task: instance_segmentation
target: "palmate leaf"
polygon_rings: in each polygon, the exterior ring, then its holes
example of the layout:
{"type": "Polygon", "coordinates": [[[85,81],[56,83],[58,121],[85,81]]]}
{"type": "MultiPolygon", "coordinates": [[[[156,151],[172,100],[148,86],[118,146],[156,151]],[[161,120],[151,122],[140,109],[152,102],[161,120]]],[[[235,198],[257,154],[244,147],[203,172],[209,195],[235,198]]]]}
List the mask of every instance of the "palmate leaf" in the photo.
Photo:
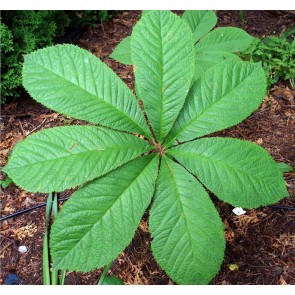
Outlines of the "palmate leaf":
{"type": "Polygon", "coordinates": [[[188,10],[183,13],[182,18],[185,22],[187,22],[193,33],[195,43],[196,42],[213,29],[217,22],[217,18],[215,13],[213,12],[215,11],[195,10],[188,10]]]}
{"type": "Polygon", "coordinates": [[[134,136],[105,128],[92,126],[68,126],[66,127],[59,127],[43,130],[28,137],[16,145],[9,159],[8,163],[2,170],[10,176],[16,184],[28,191],[35,192],[43,192],[62,191],[98,177],[131,160],[152,148],[147,142],[134,136]]]}
{"type": "Polygon", "coordinates": [[[170,133],[165,141],[166,146],[171,145],[176,137],[180,141],[186,141],[218,131],[230,127],[239,123],[246,118],[255,110],[259,107],[265,95],[266,89],[266,80],[264,72],[260,64],[254,64],[246,62],[242,62],[230,61],[232,62],[220,63],[211,68],[198,80],[195,83],[187,97],[186,102],[170,133]]]}
{"type": "Polygon", "coordinates": [[[209,33],[205,36],[196,44],[196,48],[198,52],[217,51],[222,51],[237,52],[242,51],[247,49],[251,43],[253,39],[248,33],[241,29],[233,27],[221,27],[223,28],[218,28],[209,33]]]}
{"type": "Polygon", "coordinates": [[[170,130],[178,114],[184,103],[194,72],[195,53],[191,31],[187,25],[177,16],[169,11],[153,11],[143,16],[133,29],[131,39],[132,57],[134,68],[136,88],[138,96],[143,102],[144,107],[157,139],[160,143],[170,130]]]}
{"type": "Polygon", "coordinates": [[[213,138],[204,138],[177,146],[169,149],[169,153],[173,156],[192,173],[210,190],[219,198],[228,203],[236,207],[251,208],[272,204],[289,195],[288,194],[282,174],[276,163],[267,152],[267,151],[255,144],[237,139],[227,138],[213,138]]]}
{"type": "Polygon", "coordinates": [[[214,206],[207,193],[199,182],[181,166],[164,156],[162,160],[159,176],[156,186],[156,191],[150,213],[150,221],[149,225],[152,237],[152,248],[153,254],[159,264],[173,280],[180,284],[207,284],[217,273],[223,260],[225,245],[223,226],[217,211],[214,206]]]}
{"type": "Polygon", "coordinates": [[[33,98],[47,107],[65,115],[121,130],[140,133],[150,138],[150,132],[135,97],[131,91],[110,68],[91,53],[74,45],[59,45],[42,49],[25,56],[23,71],[23,84],[26,89],[33,98]]]}
{"type": "Polygon", "coordinates": [[[128,65],[132,65],[130,41],[131,41],[131,36],[127,36],[120,42],[110,56],[112,58],[124,64],[128,65]]]}
{"type": "Polygon", "coordinates": [[[59,269],[89,271],[103,266],[108,264],[118,256],[131,241],[143,215],[145,210],[149,204],[153,194],[157,174],[158,164],[158,157],[154,155],[139,158],[98,179],[89,183],[73,194],[63,207],[53,226],[51,234],[51,248],[54,266],[59,269]]]}

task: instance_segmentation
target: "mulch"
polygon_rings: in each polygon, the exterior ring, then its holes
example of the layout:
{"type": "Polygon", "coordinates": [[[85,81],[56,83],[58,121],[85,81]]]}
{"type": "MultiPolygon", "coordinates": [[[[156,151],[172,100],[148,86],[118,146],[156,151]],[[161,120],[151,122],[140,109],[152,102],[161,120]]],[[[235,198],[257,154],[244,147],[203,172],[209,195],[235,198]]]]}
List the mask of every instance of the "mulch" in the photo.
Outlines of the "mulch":
{"type": "MultiPolygon", "coordinates": [[[[295,284],[295,211],[265,207],[254,210],[247,210],[247,214],[240,216],[233,214],[231,206],[218,200],[212,196],[225,225],[225,231],[227,243],[225,258],[220,271],[211,283],[215,285],[226,284],[244,285],[271,284],[276,285],[295,284]]],[[[295,92],[287,82],[280,82],[272,87],[260,108],[247,119],[237,126],[215,134],[219,136],[245,139],[256,143],[267,149],[277,162],[284,162],[295,167],[295,137],[294,133],[295,119],[294,100],[295,92]]],[[[45,207],[7,220],[1,223],[0,250],[0,283],[4,284],[8,274],[16,274],[27,284],[42,284],[42,248],[45,225],[45,207]],[[20,245],[26,245],[29,252],[22,254],[17,252],[20,245]]],[[[85,123],[64,116],[47,109],[24,94],[22,98],[13,100],[2,107],[1,128],[1,168],[5,165],[9,154],[15,144],[30,134],[48,127],[85,123]]],[[[147,210],[132,242],[120,256],[111,269],[111,273],[119,277],[127,284],[161,285],[174,284],[154,260],[150,248],[151,239],[148,227],[148,210],[147,210]]],[[[130,35],[132,27],[140,15],[141,11],[124,11],[109,21],[102,23],[84,33],[76,43],[96,55],[115,71],[128,86],[133,89],[133,76],[132,67],[123,65],[109,58],[109,56],[118,43],[126,36],[130,35]]],[[[276,35],[294,26],[294,16],[276,11],[245,11],[243,21],[237,11],[217,11],[220,26],[232,26],[241,27],[254,36],[276,35]]],[[[13,185],[3,191],[0,199],[1,215],[6,215],[42,203],[46,200],[46,195],[28,193],[13,185]]],[[[67,272],[66,284],[75,285],[96,285],[102,270],[98,270],[86,273],[67,272]]],[[[295,207],[295,172],[284,174],[290,196],[276,204],[280,206],[295,207]]],[[[60,198],[70,196],[71,190],[59,194],[60,198]]]]}

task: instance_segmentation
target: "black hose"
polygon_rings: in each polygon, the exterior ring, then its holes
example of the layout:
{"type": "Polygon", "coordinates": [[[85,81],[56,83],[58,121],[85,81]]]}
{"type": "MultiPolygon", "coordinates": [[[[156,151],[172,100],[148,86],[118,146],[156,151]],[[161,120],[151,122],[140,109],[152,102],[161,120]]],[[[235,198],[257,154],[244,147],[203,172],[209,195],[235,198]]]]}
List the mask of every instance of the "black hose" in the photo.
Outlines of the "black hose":
{"type": "Polygon", "coordinates": [[[269,208],[275,209],[286,210],[295,211],[295,208],[294,207],[280,206],[266,206],[269,208]]]}
{"type": "MultiPolygon", "coordinates": [[[[17,216],[28,212],[42,207],[46,206],[46,203],[41,203],[43,204],[39,204],[30,208],[24,209],[13,213],[2,217],[1,216],[0,221],[1,221],[17,216]]],[[[58,200],[59,202],[68,200],[68,197],[64,198],[61,198],[58,200]]]]}
{"type": "MultiPolygon", "coordinates": [[[[41,203],[43,204],[39,204],[30,208],[29,208],[12,213],[12,214],[1,217],[0,220],[1,221],[17,216],[33,210],[46,206],[46,203],[41,203]]],[[[295,209],[294,207],[280,206],[266,206],[269,208],[275,209],[286,210],[295,211],[295,209]]],[[[68,200],[68,197],[64,198],[62,198],[58,200],[59,202],[68,200]]]]}

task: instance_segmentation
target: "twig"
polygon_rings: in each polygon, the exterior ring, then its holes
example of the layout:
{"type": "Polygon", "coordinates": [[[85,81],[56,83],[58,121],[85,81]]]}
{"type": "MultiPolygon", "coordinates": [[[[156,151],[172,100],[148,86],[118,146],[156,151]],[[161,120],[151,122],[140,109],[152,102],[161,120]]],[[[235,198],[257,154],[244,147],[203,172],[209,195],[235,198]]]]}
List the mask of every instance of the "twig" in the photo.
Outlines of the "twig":
{"type": "Polygon", "coordinates": [[[6,247],[5,245],[3,249],[1,249],[0,256],[2,255],[2,254],[6,249],[7,248],[12,245],[14,244],[11,242],[9,243],[11,244],[7,244],[6,247]]]}
{"type": "Polygon", "coordinates": [[[100,21],[104,35],[106,35],[103,24],[102,20],[100,18],[100,21]]]}
{"type": "Polygon", "coordinates": [[[26,132],[24,131],[21,121],[18,121],[19,124],[23,135],[26,136],[27,136],[26,132]]]}
{"type": "Polygon", "coordinates": [[[33,113],[20,113],[16,114],[2,114],[1,117],[13,117],[17,118],[29,116],[33,116],[33,113]]]}
{"type": "Polygon", "coordinates": [[[44,123],[47,119],[46,117],[40,124],[30,131],[28,132],[26,136],[27,136],[36,130],[44,124],[44,123]]]}

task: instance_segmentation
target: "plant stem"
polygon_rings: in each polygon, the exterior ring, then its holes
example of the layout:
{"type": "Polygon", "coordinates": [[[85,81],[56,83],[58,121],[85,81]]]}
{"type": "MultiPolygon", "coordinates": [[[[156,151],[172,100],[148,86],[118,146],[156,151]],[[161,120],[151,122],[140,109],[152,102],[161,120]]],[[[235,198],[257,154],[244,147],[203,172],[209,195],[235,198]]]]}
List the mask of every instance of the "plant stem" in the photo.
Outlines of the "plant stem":
{"type": "Polygon", "coordinates": [[[42,265],[43,269],[43,285],[50,285],[50,265],[49,252],[48,233],[48,228],[49,220],[52,204],[52,194],[51,192],[48,196],[46,204],[46,212],[45,231],[43,245],[43,261],[42,265]]]}
{"type": "Polygon", "coordinates": [[[66,270],[62,270],[61,273],[60,281],[60,285],[64,285],[65,283],[66,274],[66,270]]]}
{"type": "Polygon", "coordinates": [[[111,263],[105,266],[102,274],[98,282],[98,285],[102,285],[105,278],[108,272],[111,267],[113,262],[111,262],[111,263]]]}
{"type": "MultiPolygon", "coordinates": [[[[55,219],[57,215],[58,211],[58,198],[57,193],[54,193],[54,196],[52,204],[52,208],[53,218],[55,219]]],[[[52,285],[58,285],[58,270],[54,271],[52,269],[52,275],[51,273],[52,281],[52,285]]]]}
{"type": "Polygon", "coordinates": [[[58,211],[58,198],[57,193],[54,193],[53,203],[52,210],[54,218],[55,219],[57,215],[58,211]]]}
{"type": "Polygon", "coordinates": [[[238,13],[241,24],[244,25],[245,21],[245,17],[244,12],[243,10],[239,10],[238,13]]]}
{"type": "Polygon", "coordinates": [[[290,81],[289,79],[292,89],[294,89],[295,87],[295,85],[294,78],[290,78],[290,81]]]}

